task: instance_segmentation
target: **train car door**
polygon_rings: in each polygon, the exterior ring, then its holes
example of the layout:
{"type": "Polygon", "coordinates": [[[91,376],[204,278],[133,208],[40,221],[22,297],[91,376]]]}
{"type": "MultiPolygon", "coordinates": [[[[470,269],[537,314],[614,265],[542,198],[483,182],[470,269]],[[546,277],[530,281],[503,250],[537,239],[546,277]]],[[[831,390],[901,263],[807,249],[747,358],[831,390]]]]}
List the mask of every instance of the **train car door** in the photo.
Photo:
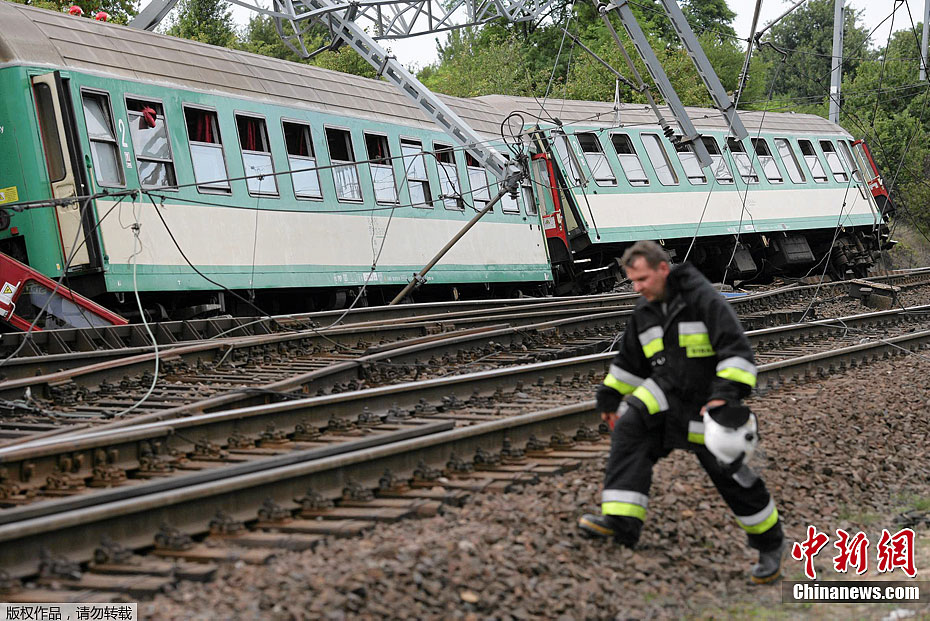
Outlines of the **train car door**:
{"type": "Polygon", "coordinates": [[[532,157],[532,174],[539,189],[535,194],[538,200],[538,205],[547,241],[550,257],[553,263],[557,263],[570,260],[570,249],[566,232],[567,224],[565,220],[555,175],[550,159],[543,152],[532,157]]]}
{"type": "MultiPolygon", "coordinates": [[[[38,123],[53,197],[57,199],[75,198],[89,193],[89,186],[86,181],[86,174],[81,164],[80,152],[70,96],[60,72],[32,76],[32,85],[38,123]]],[[[82,211],[82,202],[76,200],[55,207],[63,259],[62,271],[67,264],[69,271],[82,271],[101,267],[99,247],[93,224],[93,205],[88,202],[82,211]]]]}

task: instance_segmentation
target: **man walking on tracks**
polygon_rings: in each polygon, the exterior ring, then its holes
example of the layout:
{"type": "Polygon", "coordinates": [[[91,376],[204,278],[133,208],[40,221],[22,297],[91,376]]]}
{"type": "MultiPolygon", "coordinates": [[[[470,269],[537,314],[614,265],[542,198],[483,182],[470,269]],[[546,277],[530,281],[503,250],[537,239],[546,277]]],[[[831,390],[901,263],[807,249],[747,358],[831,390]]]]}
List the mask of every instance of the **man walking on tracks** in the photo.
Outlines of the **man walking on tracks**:
{"type": "Polygon", "coordinates": [[[743,463],[757,443],[755,416],[739,403],[757,383],[753,352],[733,310],[697,269],[686,263],[671,268],[666,252],[655,242],[641,241],[628,248],[620,260],[635,290],[642,295],[629,321],[618,352],[597,395],[598,410],[612,428],[612,445],[606,469],[601,515],[585,514],[579,521],[579,528],[587,535],[613,539],[631,548],[637,543],[645,519],[654,463],[677,447],[692,450],[748,536],[749,546],[759,551],[759,562],[751,569],[751,581],[760,584],[774,581],[780,574],[784,538],[776,507],[761,478],[743,463]]]}

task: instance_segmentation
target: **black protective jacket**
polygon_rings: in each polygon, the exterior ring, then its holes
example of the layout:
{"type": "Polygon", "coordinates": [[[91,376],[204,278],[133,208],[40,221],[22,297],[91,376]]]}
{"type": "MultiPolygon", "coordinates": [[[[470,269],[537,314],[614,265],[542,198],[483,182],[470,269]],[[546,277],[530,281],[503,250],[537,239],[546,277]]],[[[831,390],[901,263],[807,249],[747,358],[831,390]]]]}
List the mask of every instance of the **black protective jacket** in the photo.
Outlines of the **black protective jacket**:
{"type": "MultiPolygon", "coordinates": [[[[666,293],[664,301],[650,302],[641,297],[629,320],[618,351],[603,386],[598,390],[599,411],[615,411],[623,398],[627,407],[635,409],[648,419],[664,420],[668,446],[687,446],[689,422],[701,420],[698,415],[701,406],[714,398],[735,402],[747,396],[755,384],[756,372],[752,350],[733,309],[696,268],[687,263],[673,267],[666,283],[666,293]]],[[[692,434],[691,442],[703,441],[701,432],[699,440],[692,434]]]]}

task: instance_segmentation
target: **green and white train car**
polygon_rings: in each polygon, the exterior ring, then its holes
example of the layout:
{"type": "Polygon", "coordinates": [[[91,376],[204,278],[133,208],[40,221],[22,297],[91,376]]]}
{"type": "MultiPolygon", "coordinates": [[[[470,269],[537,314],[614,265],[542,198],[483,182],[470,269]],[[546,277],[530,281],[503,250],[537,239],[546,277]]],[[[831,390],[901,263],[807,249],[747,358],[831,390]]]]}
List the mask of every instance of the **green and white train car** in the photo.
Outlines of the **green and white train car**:
{"type": "Polygon", "coordinates": [[[840,277],[851,270],[859,276],[872,265],[878,249],[887,242],[886,220],[892,207],[864,141],[857,141],[839,126],[815,115],[753,111],[738,113],[750,135],[744,141],[733,138],[722,115],[713,109],[687,108],[713,161],[711,177],[700,167],[691,148],[668,140],[650,107],[579,101],[548,100],[544,111],[533,98],[481,97],[489,103],[524,110],[527,116],[557,114],[562,126],[549,125],[547,150],[557,164],[554,171],[564,209],[564,243],[551,244],[552,261],[563,268],[572,264],[559,260],[570,254],[576,266],[587,257],[589,274],[608,270],[624,247],[639,239],[660,240],[678,261],[686,255],[713,278],[745,278],[761,273],[803,273],[826,256],[825,267],[840,277]]]}
{"type": "MultiPolygon", "coordinates": [[[[134,289],[171,312],[223,301],[223,288],[253,293],[272,310],[341,304],[367,280],[375,302],[390,298],[497,192],[498,184],[408,99],[386,83],[0,1],[0,208],[10,219],[0,223],[0,250],[53,278],[66,273],[70,287],[116,306],[134,289]]],[[[688,111],[714,160],[712,179],[696,164],[693,152],[669,140],[649,109],[635,105],[549,100],[544,111],[534,99],[489,96],[442,99],[484,138],[505,153],[500,124],[513,112],[548,120],[526,125],[530,173],[516,198],[505,197],[432,270],[420,296],[526,291],[582,292],[613,285],[621,251],[636,239],[659,239],[678,261],[686,256],[715,278],[740,279],[778,272],[803,273],[821,262],[836,274],[865,271],[884,242],[890,202],[865,146],[834,124],[813,115],[740,112],[752,138],[733,140],[717,111],[693,108],[688,111]]]]}
{"type": "MultiPolygon", "coordinates": [[[[99,197],[85,205],[82,201],[15,213],[0,242],[0,249],[48,275],[57,276],[68,266],[69,281],[88,293],[164,292],[163,303],[194,304],[197,293],[218,289],[188,265],[231,290],[276,291],[275,299],[286,299],[283,290],[347,290],[363,283],[404,285],[496,192],[497,184],[399,92],[386,83],[4,2],[0,4],[0,127],[0,184],[8,203],[143,189],[139,197],[99,197]]],[[[462,287],[545,286],[552,278],[540,217],[531,199],[506,197],[465,236],[428,275],[431,283],[462,287]]],[[[500,142],[498,112],[485,103],[447,98],[450,106],[492,142],[500,142]]]]}

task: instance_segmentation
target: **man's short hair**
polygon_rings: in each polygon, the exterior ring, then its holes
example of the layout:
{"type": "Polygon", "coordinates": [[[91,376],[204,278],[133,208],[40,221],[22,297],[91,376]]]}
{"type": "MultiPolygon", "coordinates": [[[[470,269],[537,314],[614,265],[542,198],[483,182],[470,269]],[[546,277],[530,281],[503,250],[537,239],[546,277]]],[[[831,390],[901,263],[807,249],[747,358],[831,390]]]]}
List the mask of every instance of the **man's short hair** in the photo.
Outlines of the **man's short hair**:
{"type": "Polygon", "coordinates": [[[621,264],[625,269],[631,267],[636,260],[640,257],[644,258],[649,266],[653,269],[658,268],[659,264],[663,262],[670,264],[670,259],[668,255],[662,247],[654,241],[645,240],[641,240],[626,249],[621,258],[621,264]]]}

